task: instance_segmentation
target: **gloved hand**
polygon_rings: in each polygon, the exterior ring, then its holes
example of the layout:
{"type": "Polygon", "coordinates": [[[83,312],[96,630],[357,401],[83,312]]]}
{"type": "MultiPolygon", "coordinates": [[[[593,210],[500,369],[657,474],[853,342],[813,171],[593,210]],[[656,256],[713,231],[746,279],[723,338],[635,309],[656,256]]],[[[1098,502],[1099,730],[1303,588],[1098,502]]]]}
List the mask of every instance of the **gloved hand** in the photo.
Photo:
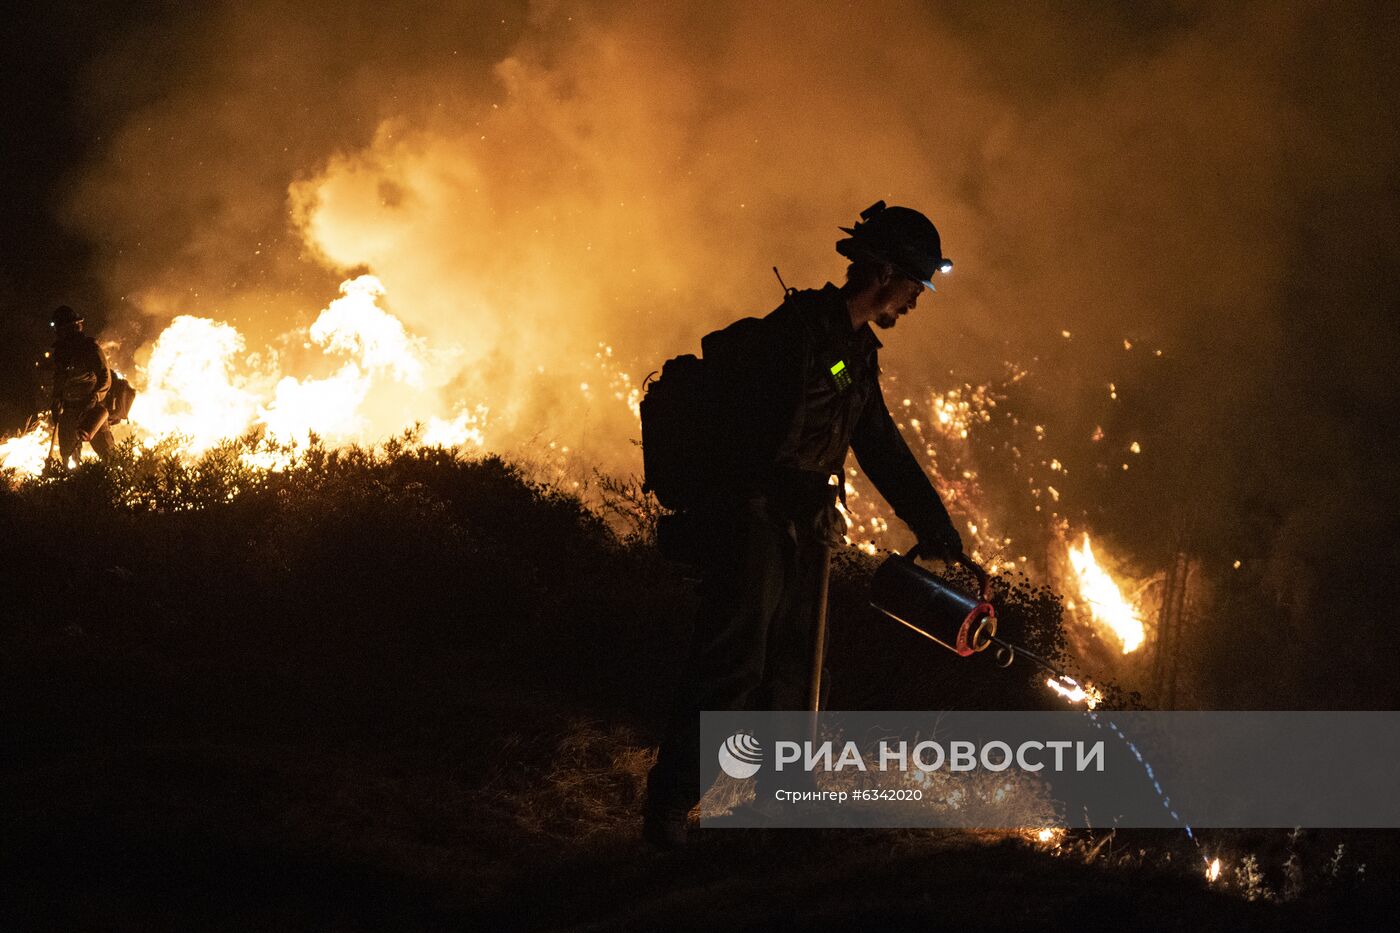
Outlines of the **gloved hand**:
{"type": "Polygon", "coordinates": [[[939,529],[927,529],[917,532],[918,543],[909,556],[914,557],[921,556],[927,558],[941,560],[948,563],[956,562],[964,550],[963,542],[956,528],[951,523],[939,529]]]}

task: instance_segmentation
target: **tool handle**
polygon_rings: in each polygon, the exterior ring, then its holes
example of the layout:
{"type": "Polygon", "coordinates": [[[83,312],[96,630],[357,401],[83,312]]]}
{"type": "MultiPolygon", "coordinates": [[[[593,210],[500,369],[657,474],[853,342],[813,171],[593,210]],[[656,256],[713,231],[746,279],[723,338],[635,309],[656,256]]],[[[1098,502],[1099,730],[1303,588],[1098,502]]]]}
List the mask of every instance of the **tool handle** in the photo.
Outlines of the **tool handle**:
{"type": "MultiPolygon", "coordinates": [[[[975,575],[978,581],[979,597],[984,602],[990,600],[990,575],[982,566],[974,561],[966,552],[962,552],[951,562],[963,565],[975,575]]],[[[921,556],[926,556],[917,544],[905,551],[904,558],[913,562],[921,556]]]]}
{"type": "Polygon", "coordinates": [[[972,559],[967,553],[963,552],[958,555],[957,562],[973,572],[978,579],[980,598],[986,602],[990,597],[990,576],[986,570],[972,559]]]}

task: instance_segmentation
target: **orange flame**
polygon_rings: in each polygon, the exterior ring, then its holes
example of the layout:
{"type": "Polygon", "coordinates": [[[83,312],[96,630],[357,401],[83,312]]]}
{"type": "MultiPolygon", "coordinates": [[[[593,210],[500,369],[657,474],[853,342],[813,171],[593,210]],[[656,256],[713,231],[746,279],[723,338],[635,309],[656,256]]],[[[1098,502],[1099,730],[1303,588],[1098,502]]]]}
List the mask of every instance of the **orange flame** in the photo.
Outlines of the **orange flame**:
{"type": "Polygon", "coordinates": [[[1094,621],[1118,640],[1125,655],[1139,648],[1145,639],[1143,619],[1138,609],[1126,598],[1110,573],[1101,566],[1094,554],[1088,533],[1085,532],[1080,547],[1068,546],[1068,556],[1074,575],[1079,598],[1087,606],[1094,621]]]}
{"type": "Polygon", "coordinates": [[[11,472],[21,477],[29,477],[38,476],[43,470],[50,444],[50,430],[46,421],[42,421],[28,432],[0,442],[0,471],[11,472]]]}

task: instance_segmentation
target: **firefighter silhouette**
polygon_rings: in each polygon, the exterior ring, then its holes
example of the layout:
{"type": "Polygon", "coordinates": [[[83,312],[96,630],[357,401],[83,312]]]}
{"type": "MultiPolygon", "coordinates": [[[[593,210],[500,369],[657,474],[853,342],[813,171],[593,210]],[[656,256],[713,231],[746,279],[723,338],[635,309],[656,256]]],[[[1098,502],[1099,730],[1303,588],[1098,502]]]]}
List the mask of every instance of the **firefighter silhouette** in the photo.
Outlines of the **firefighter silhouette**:
{"type": "MultiPolygon", "coordinates": [[[[782,305],[762,319],[747,318],[703,338],[703,360],[717,407],[729,413],[704,488],[661,532],[667,549],[701,567],[700,607],[667,732],[649,778],[644,838],[665,847],[685,841],[687,816],[717,772],[718,760],[699,751],[700,710],[814,709],[821,705],[823,626],[831,547],[843,544],[844,522],[835,504],[844,492],[846,452],[853,449],[867,477],[919,539],[918,553],[952,561],[962,552],[962,542],[939,496],[892,420],[879,386],[878,340],[870,324],[887,331],[912,310],[937,273],[951,271],[934,224],[918,211],[876,203],[835,247],[849,262],[844,285],[804,291],[786,289],[782,305]]],[[[759,773],[757,791],[762,799],[768,772],[759,773]]]]}
{"type": "Polygon", "coordinates": [[[68,305],[56,309],[51,318],[55,339],[52,350],[53,376],[52,404],[55,420],[57,458],[64,467],[81,455],[82,443],[89,442],[100,457],[107,458],[115,446],[109,423],[110,412],[105,402],[112,387],[113,375],[101,348],[94,339],[83,331],[84,319],[68,305]]]}

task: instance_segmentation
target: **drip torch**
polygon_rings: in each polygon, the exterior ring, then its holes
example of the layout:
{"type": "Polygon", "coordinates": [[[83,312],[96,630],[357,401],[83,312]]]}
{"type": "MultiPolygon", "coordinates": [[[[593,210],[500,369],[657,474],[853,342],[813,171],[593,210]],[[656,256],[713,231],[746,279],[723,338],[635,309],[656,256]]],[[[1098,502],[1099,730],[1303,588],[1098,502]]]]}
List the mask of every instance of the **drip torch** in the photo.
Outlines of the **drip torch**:
{"type": "Polygon", "coordinates": [[[978,592],[973,595],[915,563],[916,550],[903,555],[891,555],[877,569],[872,581],[871,604],[894,620],[962,657],[968,657],[995,645],[995,656],[1000,667],[1009,667],[1019,654],[1059,679],[1074,682],[1066,674],[1035,653],[997,636],[996,611],[990,600],[990,575],[966,553],[960,553],[955,561],[971,571],[978,579],[978,592]]]}

